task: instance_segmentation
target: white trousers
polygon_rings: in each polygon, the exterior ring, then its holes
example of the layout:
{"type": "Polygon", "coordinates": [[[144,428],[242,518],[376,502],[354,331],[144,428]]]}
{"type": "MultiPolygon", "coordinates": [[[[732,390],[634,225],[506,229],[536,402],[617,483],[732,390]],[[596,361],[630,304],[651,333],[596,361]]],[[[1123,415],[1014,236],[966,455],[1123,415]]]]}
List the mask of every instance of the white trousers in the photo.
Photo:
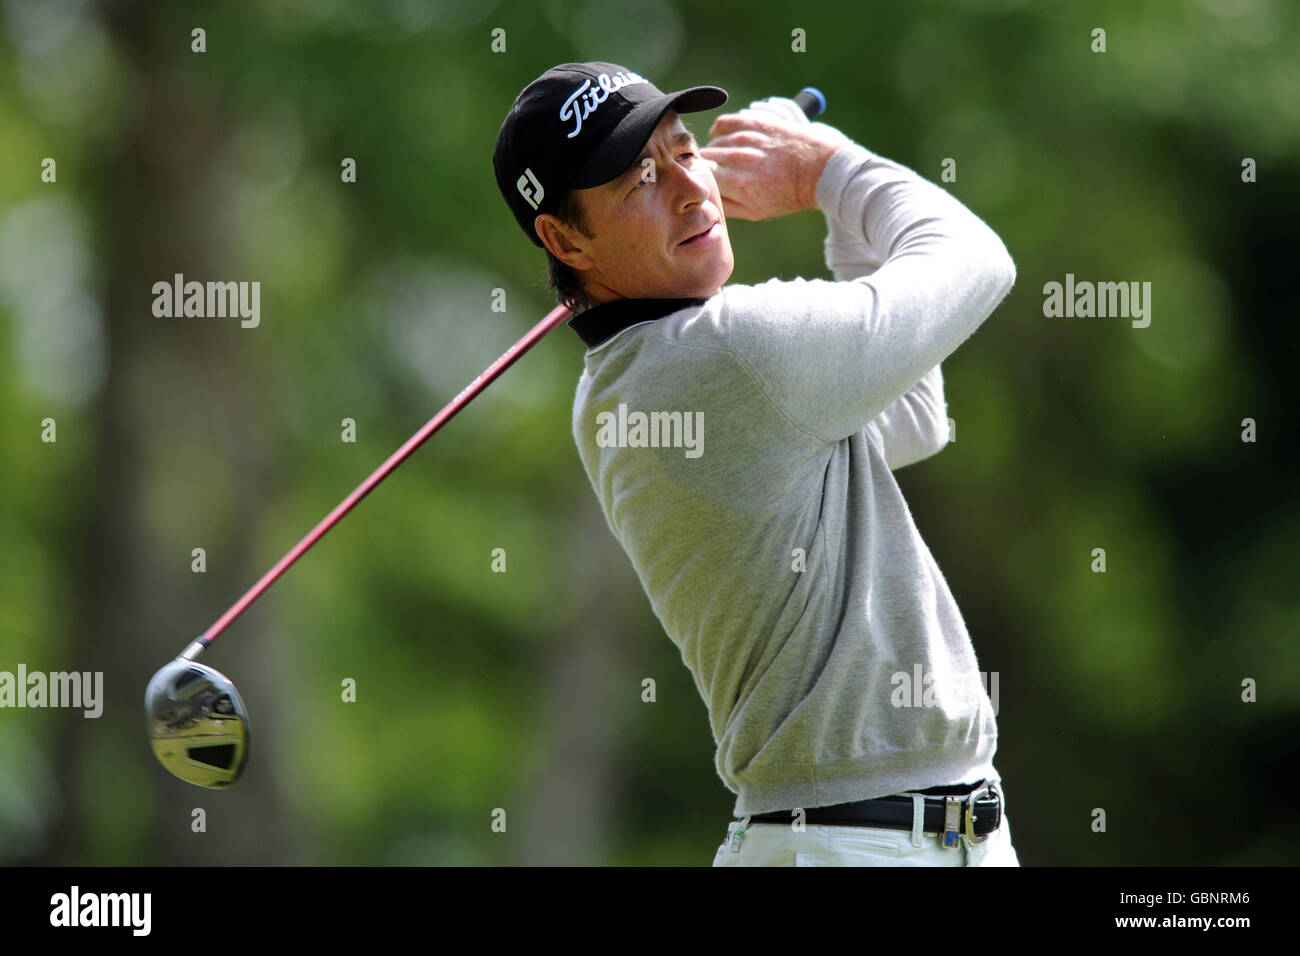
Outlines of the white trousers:
{"type": "Polygon", "coordinates": [[[790,823],[749,823],[735,841],[735,831],[748,821],[732,821],[723,844],[715,851],[714,866],[1019,866],[1006,813],[1005,795],[999,782],[998,789],[1003,795],[1003,814],[1000,827],[981,843],[972,843],[963,835],[957,848],[943,848],[941,834],[923,832],[921,804],[914,794],[904,794],[914,798],[914,825],[912,831],[850,826],[805,825],[802,831],[796,831],[790,823]]]}

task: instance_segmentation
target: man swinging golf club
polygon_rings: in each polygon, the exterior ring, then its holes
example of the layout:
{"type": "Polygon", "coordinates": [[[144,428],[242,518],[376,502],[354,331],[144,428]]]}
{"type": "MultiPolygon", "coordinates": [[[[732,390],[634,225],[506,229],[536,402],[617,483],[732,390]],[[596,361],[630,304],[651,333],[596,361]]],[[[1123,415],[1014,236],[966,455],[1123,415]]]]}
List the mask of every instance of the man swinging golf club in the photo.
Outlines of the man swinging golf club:
{"type": "Polygon", "coordinates": [[[664,630],[679,647],[710,713],[719,776],[737,796],[733,820],[713,865],[1018,865],[995,767],[996,723],[968,632],[942,573],[922,540],[891,471],[941,451],[950,436],[939,364],[976,330],[1014,285],[1015,266],[999,237],[947,192],[805,115],[792,100],[775,96],[715,120],[701,149],[680,116],[721,107],[728,94],[702,85],[666,94],[634,71],[610,62],[557,65],[522,90],[503,123],[493,156],[497,182],[521,229],[548,254],[550,282],[587,349],[572,422],[579,454],[611,529],[629,556],[664,630]],[[734,268],[726,217],[760,221],[814,207],[827,218],[826,262],[836,278],[725,285],[734,268]],[[898,680],[920,674],[924,686],[900,695],[898,680]]]}

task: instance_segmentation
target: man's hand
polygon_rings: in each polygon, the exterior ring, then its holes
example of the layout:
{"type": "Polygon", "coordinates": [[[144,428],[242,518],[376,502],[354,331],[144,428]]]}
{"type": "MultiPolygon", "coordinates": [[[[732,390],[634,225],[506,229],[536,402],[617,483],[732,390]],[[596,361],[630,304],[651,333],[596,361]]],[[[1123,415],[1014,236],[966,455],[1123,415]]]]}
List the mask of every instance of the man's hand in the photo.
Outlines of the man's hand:
{"type": "Polygon", "coordinates": [[[736,113],[720,115],[709,130],[710,142],[701,149],[701,155],[711,168],[717,181],[727,217],[755,221],[781,216],[816,207],[816,187],[827,161],[848,138],[834,128],[821,123],[796,124],[779,118],[771,112],[750,108],[736,113]]]}

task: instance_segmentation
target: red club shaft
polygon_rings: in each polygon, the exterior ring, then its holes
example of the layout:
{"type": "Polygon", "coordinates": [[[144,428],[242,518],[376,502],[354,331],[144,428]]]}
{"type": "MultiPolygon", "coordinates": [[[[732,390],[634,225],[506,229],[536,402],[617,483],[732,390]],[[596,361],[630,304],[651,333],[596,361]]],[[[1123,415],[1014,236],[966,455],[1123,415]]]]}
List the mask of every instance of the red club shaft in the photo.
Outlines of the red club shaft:
{"type": "Polygon", "coordinates": [[[557,306],[524,336],[480,374],[325,517],[199,637],[195,652],[211,642],[297,560],[359,502],[428,439],[503,372],[546,335],[570,316],[569,310],[563,306],[557,306]]]}

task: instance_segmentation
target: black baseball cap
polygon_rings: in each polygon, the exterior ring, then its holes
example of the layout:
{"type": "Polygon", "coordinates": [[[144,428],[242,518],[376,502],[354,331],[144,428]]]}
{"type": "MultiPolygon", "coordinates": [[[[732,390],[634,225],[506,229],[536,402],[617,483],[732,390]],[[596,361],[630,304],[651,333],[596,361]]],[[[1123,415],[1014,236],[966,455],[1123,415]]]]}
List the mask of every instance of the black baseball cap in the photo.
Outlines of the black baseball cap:
{"type": "Polygon", "coordinates": [[[493,160],[498,185],[517,221],[536,246],[545,247],[533,228],[536,215],[555,213],[568,190],[599,186],[621,175],[637,158],[668,109],[681,113],[700,112],[723,106],[729,97],[725,90],[714,86],[698,86],[665,94],[643,76],[611,62],[564,63],[547,71],[519,94],[506,117],[497,139],[493,160]]]}

